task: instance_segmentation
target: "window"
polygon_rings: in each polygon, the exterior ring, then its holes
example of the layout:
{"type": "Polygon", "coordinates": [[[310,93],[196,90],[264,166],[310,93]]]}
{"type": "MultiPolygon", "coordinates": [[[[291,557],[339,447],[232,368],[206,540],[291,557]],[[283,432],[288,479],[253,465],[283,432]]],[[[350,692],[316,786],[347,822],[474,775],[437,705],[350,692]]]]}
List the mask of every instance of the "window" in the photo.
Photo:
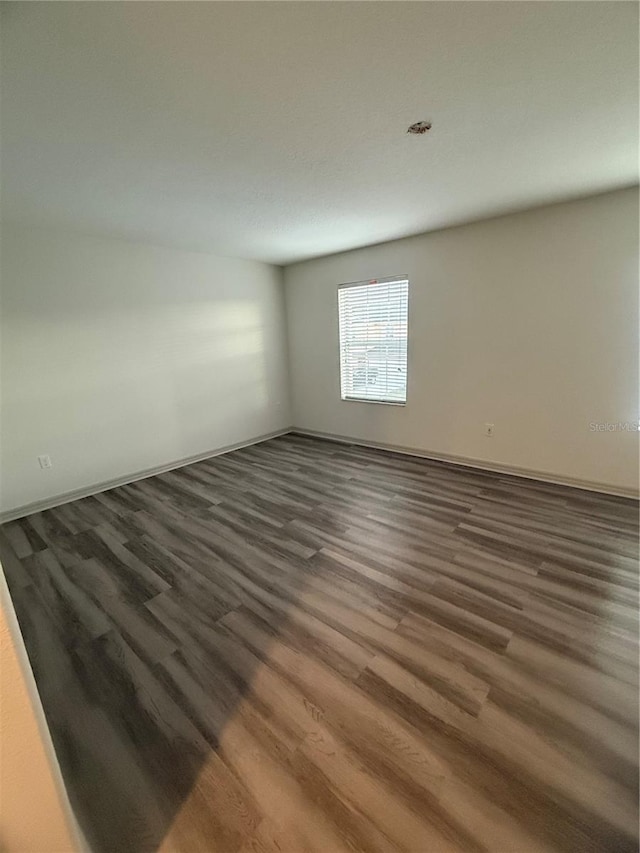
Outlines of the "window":
{"type": "Polygon", "coordinates": [[[408,313],[408,280],[402,277],[341,285],[338,290],[341,393],[343,400],[359,400],[386,403],[405,404],[407,394],[407,335],[408,313]]]}

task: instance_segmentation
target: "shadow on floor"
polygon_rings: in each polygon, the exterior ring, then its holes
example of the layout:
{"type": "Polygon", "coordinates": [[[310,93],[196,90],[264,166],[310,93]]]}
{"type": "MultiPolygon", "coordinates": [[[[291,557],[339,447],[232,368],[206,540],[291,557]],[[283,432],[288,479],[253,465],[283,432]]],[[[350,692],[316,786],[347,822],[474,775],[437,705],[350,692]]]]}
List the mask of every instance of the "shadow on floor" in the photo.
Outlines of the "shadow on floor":
{"type": "MultiPolygon", "coordinates": [[[[206,806],[190,816],[202,834],[224,809],[225,821],[211,827],[218,847],[237,848],[233,830],[245,837],[262,817],[224,762],[212,760],[227,721],[234,716],[261,663],[260,645],[283,632],[289,604],[304,588],[316,549],[294,539],[289,523],[303,516],[346,475],[332,477],[324,459],[324,485],[309,488],[305,501],[303,478],[291,480],[289,491],[283,482],[313,460],[313,454],[297,457],[293,444],[287,453],[255,459],[251,449],[220,457],[20,519],[3,527],[0,554],[72,805],[92,848],[97,851],[157,851],[205,765],[208,776],[206,806]],[[237,637],[249,629],[249,612],[254,636],[242,644],[237,637]]],[[[314,639],[302,629],[295,629],[301,649],[314,639]]]]}

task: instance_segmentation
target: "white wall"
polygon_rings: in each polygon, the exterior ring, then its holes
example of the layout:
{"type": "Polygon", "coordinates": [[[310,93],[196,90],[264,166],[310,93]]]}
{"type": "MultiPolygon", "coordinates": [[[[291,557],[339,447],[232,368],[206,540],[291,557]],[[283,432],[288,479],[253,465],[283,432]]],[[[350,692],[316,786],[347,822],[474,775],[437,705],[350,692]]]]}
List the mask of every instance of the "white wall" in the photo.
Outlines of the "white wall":
{"type": "Polygon", "coordinates": [[[35,502],[217,449],[290,426],[282,270],[269,265],[120,241],[8,226],[2,232],[1,365],[2,418],[1,455],[1,508],[3,512],[35,502]],[[54,466],[49,470],[40,470],[36,457],[49,453],[54,466]]]}
{"type": "Polygon", "coordinates": [[[638,432],[591,432],[590,422],[638,421],[638,190],[629,189],[392,242],[294,265],[285,270],[294,425],[299,428],[415,449],[438,456],[471,459],[489,466],[519,468],[567,481],[577,480],[621,490],[638,490],[638,432]],[[405,408],[340,401],[336,288],[338,283],[390,276],[405,273],[410,278],[408,400],[405,408]],[[485,421],[496,424],[494,438],[483,435],[485,421]]]}

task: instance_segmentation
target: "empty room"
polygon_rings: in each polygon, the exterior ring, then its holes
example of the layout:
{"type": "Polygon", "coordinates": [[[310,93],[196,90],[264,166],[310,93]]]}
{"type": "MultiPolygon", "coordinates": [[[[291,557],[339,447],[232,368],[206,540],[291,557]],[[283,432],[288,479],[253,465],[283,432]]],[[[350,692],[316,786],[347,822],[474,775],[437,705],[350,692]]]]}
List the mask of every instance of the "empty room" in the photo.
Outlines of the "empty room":
{"type": "Polygon", "coordinates": [[[0,581],[0,849],[5,853],[627,853],[638,852],[639,86],[638,2],[351,2],[255,2],[17,2],[1,4],[0,581]]]}

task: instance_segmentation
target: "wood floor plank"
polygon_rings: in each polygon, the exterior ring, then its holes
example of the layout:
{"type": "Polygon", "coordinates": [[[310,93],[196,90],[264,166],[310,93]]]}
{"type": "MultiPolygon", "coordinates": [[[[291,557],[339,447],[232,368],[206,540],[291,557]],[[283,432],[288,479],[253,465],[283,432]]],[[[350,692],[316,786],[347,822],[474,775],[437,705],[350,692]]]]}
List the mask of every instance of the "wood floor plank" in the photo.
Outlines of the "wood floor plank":
{"type": "Polygon", "coordinates": [[[302,853],[414,851],[418,853],[633,853],[638,845],[638,506],[631,500],[291,434],[12,521],[0,530],[0,553],[73,809],[95,853],[302,853]]]}

